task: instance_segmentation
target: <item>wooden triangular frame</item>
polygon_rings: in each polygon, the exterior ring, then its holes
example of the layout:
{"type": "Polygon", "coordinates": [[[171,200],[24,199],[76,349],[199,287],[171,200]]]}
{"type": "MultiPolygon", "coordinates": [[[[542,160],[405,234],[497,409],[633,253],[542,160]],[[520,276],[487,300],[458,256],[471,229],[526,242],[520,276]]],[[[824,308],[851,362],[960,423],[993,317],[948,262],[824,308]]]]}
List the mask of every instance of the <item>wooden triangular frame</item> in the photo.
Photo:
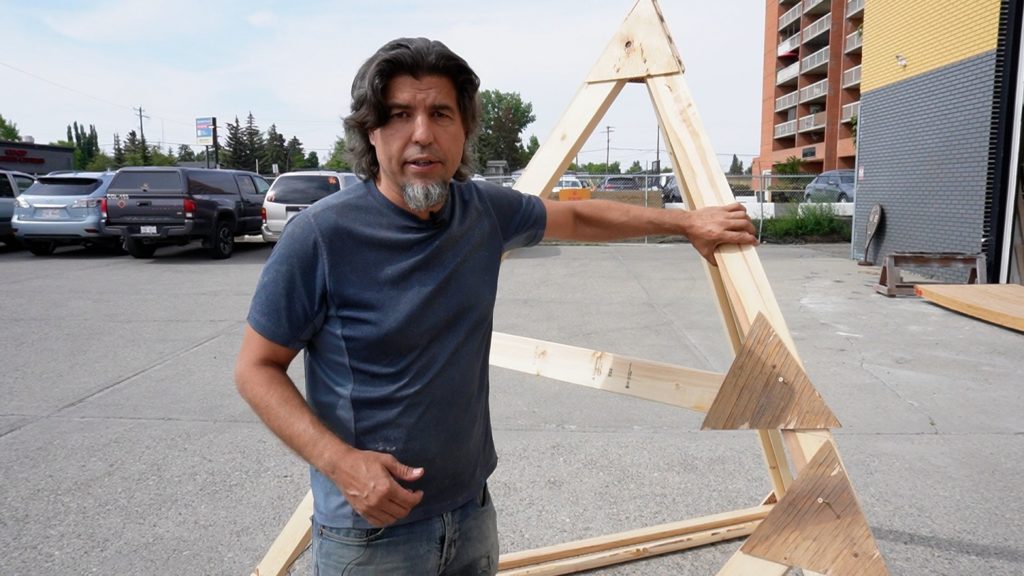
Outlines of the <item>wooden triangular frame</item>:
{"type": "MultiPolygon", "coordinates": [[[[524,193],[546,196],[627,83],[646,84],[687,206],[693,208],[727,204],[736,201],[705,133],[683,76],[684,68],[656,0],[637,0],[554,130],[534,156],[515,186],[524,193]]],[[[794,486],[794,473],[799,474],[820,451],[842,467],[831,433],[826,429],[757,429],[773,491],[758,507],[501,556],[499,574],[564,574],[751,535],[794,486]]],[[[492,342],[491,364],[563,381],[650,399],[701,412],[710,411],[727,375],[725,375],[495,332],[492,342]]],[[[754,247],[722,246],[716,252],[717,268],[704,263],[732,350],[738,355],[758,316],[770,329],[774,345],[780,345],[814,397],[818,395],[804,373],[796,349],[754,247]]],[[[309,542],[312,501],[307,496],[253,573],[259,576],[283,576],[309,542]]],[[[793,567],[803,568],[806,575],[819,568],[838,575],[851,566],[801,566],[784,554],[752,555],[741,549],[718,571],[719,576],[783,576],[793,567]]],[[[869,574],[888,574],[865,521],[854,524],[867,530],[867,541],[861,532],[831,534],[837,549],[853,549],[873,559],[869,574]]],[[[842,494],[856,504],[856,498],[843,469],[842,494]]],[[[761,533],[759,540],[770,541],[777,552],[778,543],[761,533]]],[[[792,528],[799,517],[785,525],[792,528]]]]}

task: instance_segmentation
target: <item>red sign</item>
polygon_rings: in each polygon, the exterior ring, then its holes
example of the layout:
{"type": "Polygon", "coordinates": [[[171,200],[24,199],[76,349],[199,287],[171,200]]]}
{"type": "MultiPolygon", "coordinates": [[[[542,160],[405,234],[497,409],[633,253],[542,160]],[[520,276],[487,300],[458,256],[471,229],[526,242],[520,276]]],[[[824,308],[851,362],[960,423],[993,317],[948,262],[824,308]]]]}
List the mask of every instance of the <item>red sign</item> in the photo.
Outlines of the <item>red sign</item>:
{"type": "Polygon", "coordinates": [[[28,164],[43,164],[46,159],[35,157],[28,157],[28,150],[12,149],[5,149],[2,156],[0,156],[0,162],[28,164]]]}

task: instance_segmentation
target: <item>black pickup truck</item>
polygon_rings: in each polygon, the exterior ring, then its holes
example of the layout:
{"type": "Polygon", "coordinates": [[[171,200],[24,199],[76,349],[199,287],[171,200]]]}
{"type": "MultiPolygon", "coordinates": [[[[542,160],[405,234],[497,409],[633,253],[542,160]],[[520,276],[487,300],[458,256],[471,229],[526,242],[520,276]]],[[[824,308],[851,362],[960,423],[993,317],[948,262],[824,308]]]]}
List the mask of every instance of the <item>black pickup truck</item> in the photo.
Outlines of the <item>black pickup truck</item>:
{"type": "Polygon", "coordinates": [[[172,167],[128,167],[120,169],[111,182],[103,205],[106,233],[122,236],[127,251],[136,258],[151,258],[158,247],[168,245],[182,245],[200,239],[212,258],[223,259],[232,256],[235,236],[260,233],[262,222],[261,209],[269,184],[259,175],[247,171],[172,167]]]}

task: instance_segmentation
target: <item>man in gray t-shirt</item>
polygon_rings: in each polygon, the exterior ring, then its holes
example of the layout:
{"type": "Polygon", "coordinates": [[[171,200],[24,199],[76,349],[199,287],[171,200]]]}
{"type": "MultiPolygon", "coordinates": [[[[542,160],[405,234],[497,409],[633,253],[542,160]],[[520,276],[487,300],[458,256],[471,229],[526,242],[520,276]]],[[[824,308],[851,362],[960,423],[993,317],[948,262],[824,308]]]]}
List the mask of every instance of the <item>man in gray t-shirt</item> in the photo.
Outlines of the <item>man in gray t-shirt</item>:
{"type": "Polygon", "coordinates": [[[686,212],[650,209],[599,201],[553,202],[469,180],[469,144],[478,127],[478,79],[465,61],[439,42],[422,39],[397,39],[384,46],[361,67],[353,83],[351,113],[344,121],[353,170],[367,179],[320,202],[292,220],[265,266],[254,296],[236,368],[237,389],[269,428],[310,464],[314,504],[313,560],[318,573],[485,574],[497,571],[496,517],[485,487],[496,462],[488,405],[488,361],[500,255],[509,249],[535,244],[545,237],[599,241],[653,234],[683,234],[713,264],[715,247],[722,243],[754,244],[753,227],[740,204],[686,212]],[[307,400],[302,397],[285,371],[300,350],[305,350],[307,400]]]}

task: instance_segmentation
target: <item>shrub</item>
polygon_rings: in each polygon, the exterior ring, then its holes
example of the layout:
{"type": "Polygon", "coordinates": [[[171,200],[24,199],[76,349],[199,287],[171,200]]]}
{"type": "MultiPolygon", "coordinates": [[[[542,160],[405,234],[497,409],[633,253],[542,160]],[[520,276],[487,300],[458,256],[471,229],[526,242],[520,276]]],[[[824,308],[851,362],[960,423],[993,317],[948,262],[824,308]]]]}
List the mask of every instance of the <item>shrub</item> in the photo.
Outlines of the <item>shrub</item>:
{"type": "Polygon", "coordinates": [[[851,232],[849,223],[836,216],[831,206],[824,204],[808,204],[803,206],[803,210],[797,210],[790,214],[782,215],[770,220],[764,220],[761,227],[763,239],[782,241],[794,241],[798,240],[809,241],[849,241],[851,232]]]}

